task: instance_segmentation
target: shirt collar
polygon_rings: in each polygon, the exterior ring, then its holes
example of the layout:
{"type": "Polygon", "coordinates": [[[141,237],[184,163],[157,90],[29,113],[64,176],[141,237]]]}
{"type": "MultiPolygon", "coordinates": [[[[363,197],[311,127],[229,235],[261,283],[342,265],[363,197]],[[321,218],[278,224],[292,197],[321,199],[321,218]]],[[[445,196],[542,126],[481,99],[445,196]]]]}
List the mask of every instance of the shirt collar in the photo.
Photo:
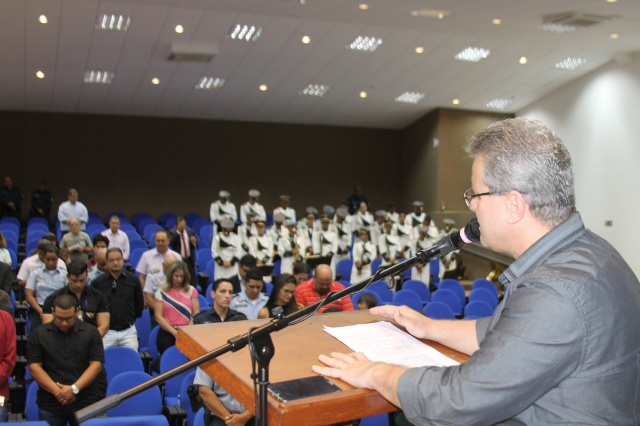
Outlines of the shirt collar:
{"type": "Polygon", "coordinates": [[[504,272],[499,279],[504,286],[516,280],[533,267],[543,262],[547,257],[561,248],[572,242],[584,234],[585,230],[584,224],[579,213],[576,212],[563,222],[551,230],[530,247],[515,261],[504,272]]]}

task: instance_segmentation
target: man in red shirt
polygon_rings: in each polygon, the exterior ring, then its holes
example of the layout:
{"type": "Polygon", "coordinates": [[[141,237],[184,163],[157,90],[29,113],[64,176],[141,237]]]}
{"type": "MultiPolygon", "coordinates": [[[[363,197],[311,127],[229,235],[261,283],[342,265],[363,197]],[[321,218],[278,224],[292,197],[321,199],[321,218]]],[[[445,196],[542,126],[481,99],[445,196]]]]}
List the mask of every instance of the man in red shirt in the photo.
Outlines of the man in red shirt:
{"type": "MultiPolygon", "coordinates": [[[[316,266],[314,278],[302,283],[296,287],[295,294],[296,302],[304,306],[308,306],[325,298],[331,292],[336,292],[345,289],[343,285],[337,282],[333,281],[332,272],[329,265],[322,265],[316,266]]],[[[321,313],[330,308],[335,308],[341,311],[350,311],[354,310],[353,305],[349,296],[346,296],[338,300],[324,306],[317,311],[321,313]]]]}

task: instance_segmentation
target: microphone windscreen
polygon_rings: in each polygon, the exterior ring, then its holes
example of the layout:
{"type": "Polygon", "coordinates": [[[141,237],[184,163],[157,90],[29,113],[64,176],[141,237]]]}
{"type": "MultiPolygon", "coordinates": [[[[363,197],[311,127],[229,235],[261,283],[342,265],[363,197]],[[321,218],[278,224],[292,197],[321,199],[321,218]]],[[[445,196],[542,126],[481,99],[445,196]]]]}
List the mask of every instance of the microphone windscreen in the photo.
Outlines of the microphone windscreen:
{"type": "Polygon", "coordinates": [[[470,220],[460,232],[460,235],[463,241],[468,244],[469,243],[480,241],[480,226],[478,222],[476,216],[470,220]]]}

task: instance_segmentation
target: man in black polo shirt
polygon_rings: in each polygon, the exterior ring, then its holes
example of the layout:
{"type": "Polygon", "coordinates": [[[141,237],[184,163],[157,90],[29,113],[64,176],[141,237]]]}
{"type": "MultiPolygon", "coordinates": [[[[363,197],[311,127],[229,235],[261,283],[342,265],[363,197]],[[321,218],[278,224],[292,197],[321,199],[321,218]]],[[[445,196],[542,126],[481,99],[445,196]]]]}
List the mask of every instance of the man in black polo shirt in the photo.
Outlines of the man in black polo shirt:
{"type": "Polygon", "coordinates": [[[234,295],[233,290],[233,286],[228,279],[219,279],[214,282],[211,292],[213,301],[213,305],[211,309],[198,313],[193,319],[193,324],[203,324],[225,322],[231,321],[246,320],[247,318],[243,313],[230,309],[229,306],[234,295]]]}
{"type": "Polygon", "coordinates": [[[37,404],[39,408],[39,418],[53,426],[69,424],[73,426],[79,425],[74,416],[75,411],[79,410],[104,398],[105,394],[95,379],[101,371],[104,360],[104,352],[100,335],[96,328],[84,321],[78,321],[78,300],[73,295],[60,295],[53,301],[53,321],[34,329],[28,341],[27,362],[31,373],[38,386],[37,404]]]}
{"type": "Polygon", "coordinates": [[[77,298],[79,303],[78,318],[96,327],[103,338],[109,329],[110,317],[107,299],[102,292],[94,288],[86,286],[87,274],[87,267],[86,263],[79,261],[74,261],[67,267],[68,279],[68,285],[50,295],[45,301],[43,307],[43,323],[47,323],[53,320],[52,308],[55,297],[61,294],[72,294],[77,298]]]}
{"type": "Polygon", "coordinates": [[[108,272],[98,277],[92,282],[91,287],[100,291],[107,297],[110,314],[109,330],[103,338],[104,348],[115,346],[123,346],[138,350],[138,338],[134,320],[142,315],[144,300],[140,281],[134,274],[124,271],[124,261],[121,249],[114,247],[107,250],[107,266],[108,272]]]}

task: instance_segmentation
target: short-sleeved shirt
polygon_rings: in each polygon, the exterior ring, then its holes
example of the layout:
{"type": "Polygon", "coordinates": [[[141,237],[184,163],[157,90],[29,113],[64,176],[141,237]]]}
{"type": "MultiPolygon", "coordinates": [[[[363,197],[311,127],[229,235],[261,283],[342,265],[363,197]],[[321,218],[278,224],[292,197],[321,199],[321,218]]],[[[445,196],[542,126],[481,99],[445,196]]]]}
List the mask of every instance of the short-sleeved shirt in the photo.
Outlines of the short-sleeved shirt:
{"type": "Polygon", "coordinates": [[[102,275],[109,272],[107,270],[103,271],[100,271],[97,266],[98,265],[94,265],[87,270],[87,279],[86,284],[87,286],[91,285],[92,280],[93,281],[102,275]]]}
{"type": "Polygon", "coordinates": [[[27,280],[26,289],[34,290],[36,299],[39,305],[43,305],[48,296],[67,285],[68,281],[67,280],[66,271],[57,268],[53,270],[49,270],[44,267],[31,271],[27,280]]]}
{"type": "MultiPolygon", "coordinates": [[[[88,247],[92,247],[91,239],[88,234],[84,232],[80,232],[76,235],[70,232],[63,236],[60,242],[60,248],[71,248],[80,247],[84,248],[88,247]]],[[[80,261],[86,263],[88,259],[88,253],[82,252],[79,253],[75,252],[70,252],[69,255],[71,261],[80,261]]]]}
{"type": "Polygon", "coordinates": [[[166,275],[162,269],[163,268],[157,269],[156,267],[151,273],[147,274],[144,287],[144,292],[153,294],[153,295],[165,285],[167,281],[166,279],[166,275]]]}
{"type": "Polygon", "coordinates": [[[93,281],[91,287],[100,291],[104,294],[107,299],[110,313],[110,329],[117,330],[122,330],[134,325],[136,318],[141,317],[144,306],[144,298],[142,292],[142,288],[139,279],[133,274],[123,271],[121,275],[116,279],[109,273],[104,274],[93,281]]]}
{"type": "MultiPolygon", "coordinates": [[[[54,322],[50,322],[34,329],[28,340],[27,355],[27,364],[40,363],[45,371],[53,381],[69,385],[75,383],[88,367],[91,361],[104,362],[104,350],[101,336],[95,327],[82,321],[76,321],[75,325],[66,333],[62,332],[55,326],[54,322]]],[[[104,398],[104,391],[100,386],[99,380],[95,380],[79,392],[71,406],[73,412],[81,409],[104,398]]],[[[64,407],[58,403],[54,395],[40,388],[37,397],[37,405],[44,410],[57,414],[66,414],[69,407],[64,407]]]]}
{"type": "Polygon", "coordinates": [[[225,389],[211,379],[208,374],[198,367],[196,370],[196,374],[194,378],[193,384],[199,386],[204,386],[208,388],[211,388],[222,404],[231,414],[241,414],[246,411],[245,407],[228,393],[225,389]]]}
{"type": "MultiPolygon", "coordinates": [[[[326,298],[326,294],[322,296],[317,293],[314,287],[314,280],[310,279],[296,287],[295,294],[296,301],[304,306],[308,306],[321,300],[326,298]]],[[[350,311],[354,310],[352,302],[349,296],[346,296],[338,300],[324,306],[318,310],[318,313],[322,313],[332,306],[342,311],[350,311]]],[[[331,285],[329,292],[336,292],[344,289],[344,285],[334,281],[331,285]]]]}
{"type": "Polygon", "coordinates": [[[107,229],[100,234],[104,236],[109,240],[109,248],[117,247],[121,249],[125,260],[129,258],[130,252],[130,245],[128,237],[126,233],[119,229],[115,235],[111,230],[112,229],[107,229]]]}
{"type": "Polygon", "coordinates": [[[192,298],[198,298],[198,293],[195,287],[189,286],[189,290],[178,289],[172,288],[164,292],[162,290],[158,290],[156,294],[156,299],[162,302],[163,310],[163,317],[168,321],[171,326],[189,325],[193,306],[192,298]]]}
{"type": "Polygon", "coordinates": [[[249,299],[245,291],[235,294],[230,304],[229,308],[242,313],[249,319],[257,319],[260,311],[266,304],[269,298],[270,297],[263,293],[259,293],[258,297],[254,300],[249,299]]]}
{"type": "Polygon", "coordinates": [[[193,318],[193,324],[204,324],[226,322],[233,321],[246,320],[247,318],[244,314],[234,310],[229,309],[223,321],[213,308],[199,313],[193,318]]]}
{"type": "MultiPolygon", "coordinates": [[[[40,259],[37,254],[33,254],[35,255],[30,256],[23,261],[17,275],[17,279],[20,280],[26,281],[31,271],[35,269],[42,268],[46,265],[40,259]]],[[[65,277],[67,274],[66,265],[62,259],[58,259],[57,266],[60,269],[64,271],[65,277]]]]}
{"type": "Polygon", "coordinates": [[[166,255],[172,254],[179,260],[183,259],[180,254],[170,249],[169,248],[164,255],[159,253],[156,248],[154,248],[143,253],[136,268],[136,272],[140,274],[148,275],[155,272],[157,270],[162,271],[162,264],[166,255]]]}
{"type": "MultiPolygon", "coordinates": [[[[86,286],[79,299],[79,305],[78,318],[96,327],[97,327],[97,320],[96,318],[98,313],[108,313],[109,309],[107,300],[105,296],[101,291],[86,286]]],[[[45,301],[43,305],[43,312],[48,313],[52,313],[53,303],[57,295],[71,294],[77,297],[70,289],[67,285],[61,289],[51,294],[45,301]]]]}

